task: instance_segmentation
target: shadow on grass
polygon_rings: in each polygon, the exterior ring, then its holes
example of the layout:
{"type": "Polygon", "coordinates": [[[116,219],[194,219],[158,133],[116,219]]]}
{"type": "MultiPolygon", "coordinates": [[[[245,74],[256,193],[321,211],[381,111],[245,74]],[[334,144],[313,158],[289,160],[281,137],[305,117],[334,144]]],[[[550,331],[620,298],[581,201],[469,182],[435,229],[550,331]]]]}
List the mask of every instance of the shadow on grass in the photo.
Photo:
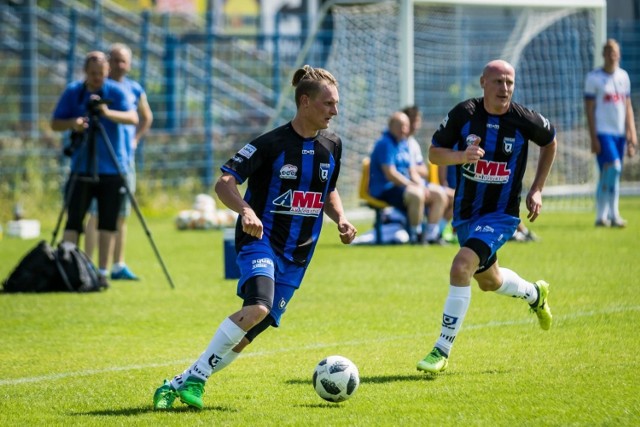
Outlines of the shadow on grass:
{"type": "Polygon", "coordinates": [[[186,406],[177,407],[166,410],[155,410],[150,406],[140,406],[142,407],[122,408],[118,409],[87,411],[89,412],[77,412],[69,414],[75,416],[135,416],[151,413],[179,413],[202,412],[236,412],[238,410],[227,407],[220,406],[206,407],[201,410],[196,409],[186,406]]]}
{"type": "MultiPolygon", "coordinates": [[[[377,376],[360,376],[360,383],[373,384],[380,384],[396,382],[417,381],[431,381],[435,379],[438,375],[424,374],[416,374],[412,375],[399,375],[377,376]]],[[[285,381],[288,384],[311,384],[311,380],[303,379],[293,379],[285,381]]]]}

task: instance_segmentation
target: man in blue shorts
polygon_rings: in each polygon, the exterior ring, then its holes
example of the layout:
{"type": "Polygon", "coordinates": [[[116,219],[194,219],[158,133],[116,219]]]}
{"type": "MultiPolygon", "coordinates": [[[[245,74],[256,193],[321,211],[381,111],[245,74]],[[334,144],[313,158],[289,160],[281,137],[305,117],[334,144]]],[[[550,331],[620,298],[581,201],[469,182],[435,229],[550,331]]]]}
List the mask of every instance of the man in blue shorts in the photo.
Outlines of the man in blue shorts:
{"type": "Polygon", "coordinates": [[[549,286],[543,279],[531,284],[513,271],[498,265],[497,252],[514,233],[520,221],[519,214],[523,176],[526,168],[529,140],[540,146],[540,155],[534,179],[526,198],[529,220],[533,222],[540,213],[542,205],[542,190],[554,160],[557,146],[555,129],[544,116],[511,100],[515,85],[515,71],[512,65],[502,60],[493,60],[485,66],[480,81],[485,96],[464,101],[452,109],[433,136],[429,152],[429,160],[436,165],[457,165],[457,181],[454,202],[453,225],[457,231],[460,247],[451,265],[449,293],[445,302],[440,335],[433,349],[417,366],[418,370],[433,373],[443,372],[447,367],[449,355],[470,304],[471,291],[470,283],[473,276],[482,291],[493,291],[501,295],[525,300],[536,315],[542,330],[548,330],[553,322],[548,300],[549,286]]]}
{"type": "Polygon", "coordinates": [[[129,160],[125,125],[137,125],[138,115],[122,88],[117,83],[107,79],[109,68],[107,57],[103,52],[94,51],[87,54],[84,65],[86,80],[73,82],[68,85],[58,101],[54,111],[51,126],[54,131],[72,131],[71,174],[65,192],[67,202],[67,222],[62,240],[76,244],[83,229],[83,222],[92,198],[97,199],[99,216],[99,234],[98,255],[99,279],[102,287],[109,287],[106,276],[116,228],[118,214],[123,197],[121,192],[122,182],[120,171],[128,172],[129,160]],[[90,126],[92,117],[103,126],[108,140],[104,139],[97,126],[90,126]]]}
{"type": "Polygon", "coordinates": [[[619,44],[614,39],[608,39],[603,49],[604,67],[589,72],[585,81],[585,109],[591,143],[591,150],[596,156],[598,168],[600,173],[596,191],[596,215],[595,226],[600,227],[626,227],[626,222],[621,216],[619,210],[620,178],[626,149],[629,157],[634,156],[638,143],[631,97],[631,87],[628,73],[619,66],[621,57],[619,44]]]}
{"type": "Polygon", "coordinates": [[[295,88],[296,114],[292,121],[260,136],[239,150],[222,168],[223,173],[216,183],[215,189],[218,196],[225,205],[239,214],[236,229],[237,262],[241,273],[236,292],[244,301],[241,309],[228,317],[221,323],[205,351],[190,367],[157,389],[153,399],[155,409],[166,409],[171,407],[176,397],[192,408],[202,409],[205,383],[211,375],[218,372],[237,358],[240,352],[260,334],[271,326],[278,327],[291,298],[300,285],[313,254],[321,230],[324,213],[338,224],[341,242],[348,245],[355,238],[356,230],[345,217],[340,196],[336,188],[341,163],[342,143],[338,136],[326,130],[331,120],[338,112],[337,106],[339,99],[336,79],[326,70],[306,65],[294,73],[292,84],[295,88]],[[247,189],[243,199],[237,187],[248,179],[247,189]]]}

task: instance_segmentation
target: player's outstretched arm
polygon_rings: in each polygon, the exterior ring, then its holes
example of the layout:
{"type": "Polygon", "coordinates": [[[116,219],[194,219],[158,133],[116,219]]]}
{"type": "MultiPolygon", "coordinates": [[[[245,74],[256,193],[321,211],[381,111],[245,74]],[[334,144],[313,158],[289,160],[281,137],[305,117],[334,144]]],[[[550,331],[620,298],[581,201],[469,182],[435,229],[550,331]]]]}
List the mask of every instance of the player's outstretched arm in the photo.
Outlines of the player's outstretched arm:
{"type": "Polygon", "coordinates": [[[337,189],[335,189],[329,193],[326,200],[324,208],[325,213],[338,225],[338,229],[340,233],[340,238],[343,244],[350,244],[354,239],[357,233],[356,228],[349,222],[345,216],[342,202],[337,189]]]}

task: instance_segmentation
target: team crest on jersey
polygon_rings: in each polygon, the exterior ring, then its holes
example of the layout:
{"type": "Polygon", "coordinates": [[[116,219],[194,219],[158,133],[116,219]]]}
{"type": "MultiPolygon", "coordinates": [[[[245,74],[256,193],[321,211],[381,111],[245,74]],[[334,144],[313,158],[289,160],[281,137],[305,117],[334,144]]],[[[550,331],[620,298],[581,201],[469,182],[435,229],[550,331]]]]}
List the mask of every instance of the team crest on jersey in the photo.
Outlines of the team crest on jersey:
{"type": "Polygon", "coordinates": [[[320,163],[319,168],[319,177],[322,182],[326,182],[328,178],[329,175],[330,165],[329,163],[320,163]]]}
{"type": "Polygon", "coordinates": [[[282,179],[296,179],[297,177],[297,173],[298,169],[295,165],[287,164],[283,166],[282,166],[279,172],[279,177],[282,179]]]}
{"type": "Polygon", "coordinates": [[[508,182],[511,170],[507,168],[507,162],[497,162],[480,159],[475,163],[467,163],[462,165],[462,172],[464,177],[473,181],[488,184],[504,184],[508,182]]]}
{"type": "Polygon", "coordinates": [[[513,148],[515,143],[515,138],[508,138],[504,137],[503,142],[502,148],[504,153],[506,154],[510,154],[513,152],[513,148]]]}
{"type": "Polygon", "coordinates": [[[238,153],[248,159],[257,151],[256,147],[250,144],[246,144],[238,153]]]}
{"type": "Polygon", "coordinates": [[[480,137],[474,134],[469,134],[466,138],[466,140],[465,141],[467,146],[480,143],[481,139],[480,137]]]}
{"type": "Polygon", "coordinates": [[[288,191],[274,199],[272,203],[277,206],[288,209],[286,210],[273,210],[272,213],[290,215],[298,215],[303,216],[316,217],[321,214],[323,206],[322,198],[323,194],[318,192],[303,191],[295,190],[288,190],[288,191]]]}

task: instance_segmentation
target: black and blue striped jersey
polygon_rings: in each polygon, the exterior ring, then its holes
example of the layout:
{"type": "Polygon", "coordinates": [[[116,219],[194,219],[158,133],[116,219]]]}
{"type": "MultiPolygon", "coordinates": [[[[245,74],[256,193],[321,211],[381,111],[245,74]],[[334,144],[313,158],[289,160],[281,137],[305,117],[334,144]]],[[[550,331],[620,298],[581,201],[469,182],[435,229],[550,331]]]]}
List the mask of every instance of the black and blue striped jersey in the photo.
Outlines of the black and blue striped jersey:
{"type": "MultiPolygon", "coordinates": [[[[268,239],[275,253],[299,265],[307,265],[312,257],[321,229],[323,220],[324,204],[328,193],[335,189],[340,167],[342,144],[339,136],[322,129],[315,138],[304,138],[296,133],[290,122],[264,134],[247,144],[222,166],[222,171],[232,174],[240,184],[247,180],[247,187],[244,199],[252,208],[263,223],[263,239],[268,239]]],[[[243,245],[256,239],[242,231],[241,217],[236,224],[236,250],[239,251],[243,245]]]]}
{"type": "Polygon", "coordinates": [[[489,213],[498,212],[518,217],[522,190],[522,181],[526,169],[529,140],[540,146],[546,146],[554,140],[556,132],[554,126],[542,115],[521,105],[512,102],[508,111],[502,115],[493,115],[488,113],[483,106],[483,98],[473,98],[460,103],[452,109],[434,134],[432,140],[433,147],[450,148],[463,151],[478,137],[482,138],[480,145],[485,151],[485,156],[476,163],[456,165],[456,192],[454,202],[454,224],[489,213]]]}

